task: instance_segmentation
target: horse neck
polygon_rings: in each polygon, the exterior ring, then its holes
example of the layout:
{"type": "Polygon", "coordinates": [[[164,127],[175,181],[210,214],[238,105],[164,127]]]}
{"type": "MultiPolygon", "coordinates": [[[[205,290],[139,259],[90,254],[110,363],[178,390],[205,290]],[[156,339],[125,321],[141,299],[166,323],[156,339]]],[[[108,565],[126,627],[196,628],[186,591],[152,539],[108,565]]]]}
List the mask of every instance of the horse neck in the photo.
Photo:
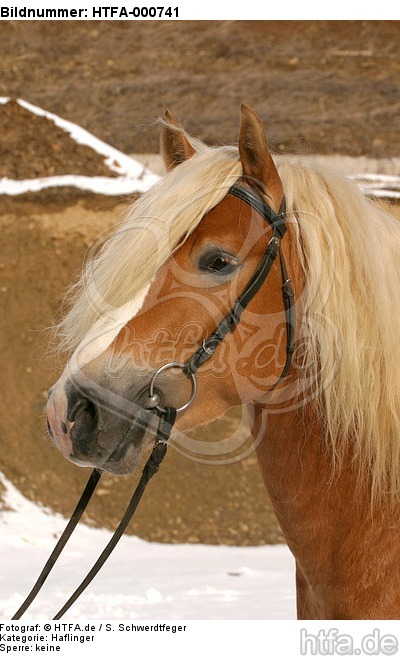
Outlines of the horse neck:
{"type": "MultiPolygon", "coordinates": [[[[333,469],[333,459],[316,415],[310,406],[300,420],[298,413],[290,412],[267,416],[266,432],[257,450],[259,464],[272,504],[286,540],[296,560],[297,599],[298,617],[306,619],[392,618],[400,616],[400,572],[399,561],[400,515],[397,510],[372,512],[368,489],[360,488],[357,467],[351,460],[351,452],[341,466],[333,469]]],[[[251,408],[254,436],[265,424],[265,407],[258,405],[251,408]]]]}

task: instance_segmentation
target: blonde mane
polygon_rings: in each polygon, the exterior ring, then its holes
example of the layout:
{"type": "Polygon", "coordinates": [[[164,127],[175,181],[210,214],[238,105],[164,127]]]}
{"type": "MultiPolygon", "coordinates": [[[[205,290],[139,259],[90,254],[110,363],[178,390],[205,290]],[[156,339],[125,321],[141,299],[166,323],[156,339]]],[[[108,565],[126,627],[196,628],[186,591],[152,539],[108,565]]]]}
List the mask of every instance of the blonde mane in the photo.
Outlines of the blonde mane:
{"type": "MultiPolygon", "coordinates": [[[[305,286],[301,301],[300,339],[306,344],[304,385],[311,383],[323,391],[318,398],[320,414],[335,455],[340,459],[351,445],[362,471],[366,467],[371,474],[374,496],[388,491],[393,497],[400,493],[400,265],[400,223],[364,197],[353,184],[335,174],[285,164],[279,167],[286,198],[288,217],[297,236],[297,249],[303,271],[305,286]]],[[[195,155],[174,169],[135,202],[123,223],[94,259],[87,264],[81,279],[68,295],[70,309],[57,328],[62,350],[74,349],[102,316],[112,316],[112,311],[128,303],[153,280],[159,268],[193,231],[207,212],[221,201],[229,188],[243,174],[237,147],[210,148],[186,135],[196,151],[195,155]]],[[[309,390],[300,390],[306,397],[309,390]]]]}
{"type": "Polygon", "coordinates": [[[385,493],[396,499],[400,494],[400,222],[363,196],[353,183],[331,172],[284,165],[279,170],[283,181],[289,216],[297,228],[297,247],[306,283],[302,300],[302,321],[300,337],[306,346],[305,353],[303,386],[311,381],[323,390],[318,399],[320,415],[324,422],[327,437],[339,462],[349,451],[353,452],[362,474],[366,469],[371,473],[373,499],[385,493]]]}

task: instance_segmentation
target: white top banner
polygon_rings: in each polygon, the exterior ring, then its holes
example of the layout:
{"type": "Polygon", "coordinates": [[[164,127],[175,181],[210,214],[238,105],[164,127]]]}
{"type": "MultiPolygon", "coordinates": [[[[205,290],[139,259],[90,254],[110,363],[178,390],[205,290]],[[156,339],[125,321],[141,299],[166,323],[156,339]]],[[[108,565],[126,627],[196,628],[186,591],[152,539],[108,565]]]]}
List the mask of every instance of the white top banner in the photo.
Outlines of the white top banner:
{"type": "Polygon", "coordinates": [[[343,0],[333,3],[317,3],[313,0],[304,0],[300,3],[296,0],[288,0],[284,3],[269,3],[258,0],[247,0],[247,2],[231,1],[227,3],[218,3],[207,0],[192,2],[185,0],[128,0],[124,2],[116,2],[112,0],[3,0],[0,9],[0,20],[176,20],[334,20],[397,20],[400,16],[400,4],[387,0],[377,3],[348,3],[343,0]]]}

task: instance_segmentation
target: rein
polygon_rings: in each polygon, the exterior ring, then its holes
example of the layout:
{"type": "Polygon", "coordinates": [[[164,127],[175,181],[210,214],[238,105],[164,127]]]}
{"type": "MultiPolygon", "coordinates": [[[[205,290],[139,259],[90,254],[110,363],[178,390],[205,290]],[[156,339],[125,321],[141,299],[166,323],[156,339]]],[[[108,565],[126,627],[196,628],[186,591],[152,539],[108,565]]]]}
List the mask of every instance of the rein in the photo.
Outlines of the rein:
{"type": "MultiPolygon", "coordinates": [[[[60,619],[88,586],[104,564],[124,533],[139,503],[148,482],[157,472],[166,453],[168,440],[176,417],[176,410],[172,408],[165,408],[165,416],[161,416],[157,434],[157,439],[149,458],[144,466],[141,477],[129,503],[123,517],[110,540],[88,574],[59,612],[54,616],[54,620],[60,619]]],[[[63,532],[31,591],[11,620],[19,620],[32,603],[41,589],[67,542],[71,536],[90,500],[101,477],[101,470],[94,469],[71,518],[63,532]]]]}
{"type": "MultiPolygon", "coordinates": [[[[263,285],[279,252],[282,277],[282,294],[285,312],[287,342],[286,347],[286,362],[278,379],[271,389],[275,388],[286,376],[290,367],[295,346],[295,317],[294,293],[280,245],[287,228],[284,217],[285,207],[284,200],[277,214],[258,195],[237,183],[230,188],[229,192],[253,208],[274,229],[266,250],[253,274],[242,292],[237,298],[231,309],[211,334],[185,363],[173,362],[164,365],[155,371],[149,385],[149,397],[146,407],[157,412],[159,419],[156,439],[151,453],[143,469],[141,477],[118,527],[86,577],[53,619],[57,620],[61,618],[89,585],[104,564],[124,533],[141,499],[148,482],[158,470],[166,453],[168,442],[177,414],[188,408],[195,399],[197,388],[196,374],[199,368],[212,357],[217,348],[228,334],[233,333],[240,321],[242,313],[263,285]],[[165,407],[160,406],[160,399],[155,389],[155,381],[160,374],[170,368],[180,368],[192,381],[192,391],[189,400],[179,408],[165,407]]],[[[37,596],[81,518],[96,488],[101,476],[101,470],[93,469],[85,488],[70,519],[32,589],[11,620],[16,620],[21,618],[37,596]]]]}

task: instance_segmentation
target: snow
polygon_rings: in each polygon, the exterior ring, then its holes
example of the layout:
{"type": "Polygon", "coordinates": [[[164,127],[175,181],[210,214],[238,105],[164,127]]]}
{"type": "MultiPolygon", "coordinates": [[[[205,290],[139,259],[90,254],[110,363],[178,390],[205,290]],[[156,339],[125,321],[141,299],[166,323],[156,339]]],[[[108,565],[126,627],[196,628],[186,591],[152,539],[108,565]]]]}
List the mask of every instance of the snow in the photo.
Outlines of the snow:
{"type": "MultiPolygon", "coordinates": [[[[208,620],[258,620],[295,619],[295,582],[293,557],[285,545],[237,547],[181,544],[177,545],[149,543],[134,536],[124,536],[100,573],[65,616],[68,620],[81,621],[88,619],[128,620],[150,622],[161,618],[165,621],[208,620]]],[[[33,585],[66,523],[64,518],[28,500],[0,472],[0,480],[5,489],[0,517],[1,542],[0,547],[0,620],[4,621],[11,618],[33,585]]],[[[38,597],[24,616],[24,620],[42,622],[54,616],[84,577],[111,536],[107,530],[93,528],[83,524],[77,528],[38,597]]]]}
{"type": "Polygon", "coordinates": [[[361,174],[356,174],[348,176],[351,179],[358,185],[364,194],[378,198],[385,198],[400,199],[400,176],[382,174],[372,173],[365,173],[361,174]]]}
{"type": "Polygon", "coordinates": [[[5,177],[0,180],[0,194],[5,194],[14,196],[29,192],[37,192],[49,188],[65,186],[69,186],[96,193],[106,195],[121,195],[130,194],[134,192],[144,192],[150,187],[148,174],[141,179],[126,177],[111,178],[103,177],[92,177],[70,174],[60,176],[52,176],[44,178],[37,178],[22,180],[15,180],[5,177]]]}

